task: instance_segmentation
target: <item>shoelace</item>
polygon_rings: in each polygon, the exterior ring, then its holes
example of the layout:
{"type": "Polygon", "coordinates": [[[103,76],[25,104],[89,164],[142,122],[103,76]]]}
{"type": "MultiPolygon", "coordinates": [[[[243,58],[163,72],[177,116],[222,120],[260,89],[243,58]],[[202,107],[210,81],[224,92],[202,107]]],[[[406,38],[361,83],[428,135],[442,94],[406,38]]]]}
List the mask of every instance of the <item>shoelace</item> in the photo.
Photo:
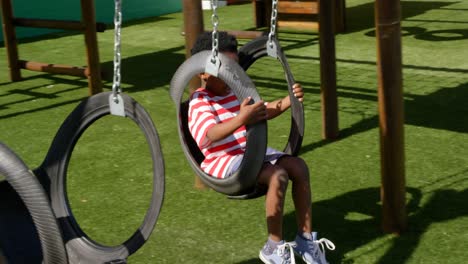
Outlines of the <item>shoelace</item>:
{"type": "Polygon", "coordinates": [[[325,256],[326,255],[325,251],[325,247],[330,250],[334,250],[335,248],[335,247],[334,243],[329,240],[325,238],[322,238],[314,241],[312,242],[319,246],[315,246],[314,249],[314,253],[313,253],[315,257],[318,257],[318,254],[322,253],[321,254],[320,258],[324,260],[326,259],[325,256]]]}
{"type": "MultiPolygon", "coordinates": [[[[278,246],[277,250],[277,254],[281,257],[285,256],[288,252],[287,253],[287,248],[289,248],[289,255],[290,259],[289,259],[291,264],[295,264],[295,261],[293,249],[293,244],[288,242],[285,242],[285,243],[279,246],[278,246]]],[[[283,262],[284,264],[284,261],[283,262]]]]}

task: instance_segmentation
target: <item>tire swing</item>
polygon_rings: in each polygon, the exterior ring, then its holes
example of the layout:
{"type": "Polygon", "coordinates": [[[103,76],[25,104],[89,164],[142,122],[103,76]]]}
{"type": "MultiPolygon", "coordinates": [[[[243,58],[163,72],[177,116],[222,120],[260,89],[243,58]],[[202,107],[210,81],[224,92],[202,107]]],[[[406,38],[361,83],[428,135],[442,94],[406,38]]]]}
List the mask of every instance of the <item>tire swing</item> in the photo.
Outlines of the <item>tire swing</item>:
{"type": "Polygon", "coordinates": [[[52,208],[60,225],[69,259],[69,263],[126,263],[127,257],[135,252],[146,242],[155,226],[162,206],[164,191],[164,166],[158,134],[150,116],[143,107],[130,97],[121,93],[120,84],[120,65],[121,61],[120,52],[121,12],[121,0],[115,0],[115,17],[114,76],[112,91],[98,94],[90,97],[77,106],[64,122],[58,131],[53,141],[45,159],[35,173],[50,181],[50,195],[52,208]],[[80,227],[73,215],[67,196],[66,183],[67,171],[72,152],[77,142],[86,129],[96,121],[107,115],[113,115],[127,117],[137,124],[143,133],[149,146],[153,167],[153,180],[151,201],[143,221],[139,228],[124,242],[120,245],[114,246],[104,246],[92,240],[80,227]]]}
{"type": "MultiPolygon", "coordinates": [[[[258,173],[262,167],[266,149],[267,129],[266,121],[247,126],[247,135],[246,150],[238,170],[232,175],[226,178],[220,179],[209,175],[200,168],[200,164],[204,158],[188,129],[188,101],[182,102],[183,94],[190,80],[197,74],[205,71],[206,62],[211,60],[211,51],[203,51],[194,55],[187,60],[178,68],[171,81],[171,96],[177,107],[179,137],[183,151],[192,168],[204,183],[216,191],[230,196],[233,198],[253,198],[259,195],[256,185],[258,173]]],[[[224,81],[231,89],[236,96],[241,101],[250,96],[253,101],[259,101],[260,97],[256,91],[253,83],[239,65],[235,62],[222,54],[218,54],[218,58],[220,62],[220,66],[217,77],[224,81]]]]}
{"type": "MultiPolygon", "coordinates": [[[[266,188],[257,184],[257,177],[263,165],[267,143],[267,126],[265,121],[247,127],[247,141],[245,154],[238,170],[228,178],[218,179],[207,174],[199,167],[204,157],[191,135],[188,126],[188,106],[189,102],[182,99],[184,91],[192,77],[201,72],[207,72],[223,80],[232,90],[240,102],[249,96],[255,101],[261,100],[253,83],[239,64],[226,57],[222,54],[218,54],[217,46],[213,45],[213,52],[206,51],[193,55],[179,67],[171,81],[171,95],[177,109],[179,136],[183,151],[192,168],[204,183],[216,191],[226,194],[232,199],[252,199],[266,194],[266,188]]],[[[304,115],[302,104],[296,99],[290,88],[289,95],[295,99],[292,100],[293,124],[285,152],[294,155],[298,154],[304,132],[304,115]]],[[[217,23],[216,5],[212,0],[213,43],[217,44],[217,23]]],[[[281,52],[281,61],[290,73],[286,59],[281,52]]],[[[294,81],[292,74],[288,74],[288,82],[291,88],[294,81]]],[[[251,60],[243,60],[250,63],[246,68],[255,62],[251,60]]]]}
{"type": "Polygon", "coordinates": [[[213,43],[214,43],[212,51],[203,51],[193,55],[180,66],[175,73],[171,81],[170,95],[176,106],[179,137],[183,151],[191,167],[204,183],[216,191],[225,194],[234,199],[248,199],[257,197],[264,194],[265,190],[257,186],[257,177],[263,165],[267,143],[267,125],[265,120],[246,127],[247,131],[247,140],[245,153],[238,170],[228,177],[222,179],[211,176],[203,171],[200,167],[204,157],[191,135],[188,128],[188,101],[183,101],[184,92],[193,77],[202,72],[206,72],[218,77],[228,85],[236,96],[239,102],[250,96],[253,102],[261,100],[253,83],[239,64],[226,56],[218,52],[218,34],[217,30],[218,18],[216,13],[217,9],[217,0],[212,0],[213,43]]]}
{"type": "Polygon", "coordinates": [[[291,101],[291,126],[288,141],[283,151],[288,154],[295,156],[297,156],[301,147],[304,134],[304,128],[305,126],[303,105],[295,96],[292,88],[295,83],[295,80],[283,51],[276,36],[277,8],[278,0],[272,0],[272,9],[270,30],[269,34],[256,38],[242,46],[239,50],[239,64],[246,72],[251,65],[261,58],[267,56],[277,59],[280,63],[283,69],[288,86],[288,91],[291,101]]]}
{"type": "MultiPolygon", "coordinates": [[[[0,175],[4,176],[9,184],[20,197],[26,208],[24,213],[22,209],[15,208],[15,213],[12,219],[8,221],[8,226],[3,226],[9,230],[2,231],[2,236],[7,235],[6,246],[13,247],[19,246],[15,244],[11,246],[11,236],[18,236],[23,234],[20,229],[25,229],[29,231],[31,227],[22,225],[26,223],[22,216],[28,213],[31,217],[41,244],[42,252],[42,263],[60,264],[67,263],[67,256],[58,224],[50,206],[48,197],[41,184],[38,180],[31,172],[24,162],[10,149],[0,141],[0,175]],[[14,232],[16,234],[8,234],[14,232]]],[[[37,255],[29,256],[21,252],[14,252],[10,259],[11,263],[17,262],[40,263],[41,261],[37,255]]],[[[3,192],[2,197],[10,200],[0,202],[14,203],[12,197],[5,197],[3,192]]],[[[32,235],[29,233],[25,239],[32,240],[32,235]]],[[[2,210],[8,210],[8,205],[2,205],[2,210]]],[[[25,242],[23,238],[18,238],[19,241],[25,242]]],[[[29,248],[32,252],[36,249],[29,248]]],[[[26,243],[31,243],[31,241],[26,241],[26,243]]],[[[2,218],[7,217],[3,214],[2,218]]]]}

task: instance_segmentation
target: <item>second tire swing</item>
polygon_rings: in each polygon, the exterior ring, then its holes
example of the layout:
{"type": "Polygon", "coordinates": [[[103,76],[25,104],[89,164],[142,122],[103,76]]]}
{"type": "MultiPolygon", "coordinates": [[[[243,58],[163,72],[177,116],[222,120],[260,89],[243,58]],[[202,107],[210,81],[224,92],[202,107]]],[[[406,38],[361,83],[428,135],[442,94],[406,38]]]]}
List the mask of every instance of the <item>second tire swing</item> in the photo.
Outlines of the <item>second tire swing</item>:
{"type": "MultiPolygon", "coordinates": [[[[202,72],[207,72],[223,80],[231,89],[240,102],[250,96],[254,102],[261,99],[252,81],[245,72],[257,59],[268,55],[279,60],[285,72],[288,88],[288,92],[291,99],[291,125],[289,139],[284,152],[293,155],[297,155],[300,149],[304,133],[304,113],[302,104],[294,95],[292,87],[295,82],[284,54],[275,36],[276,24],[276,6],[273,0],[272,23],[270,34],[253,40],[241,48],[239,52],[239,64],[226,56],[218,53],[216,44],[211,51],[204,51],[194,55],[188,59],[178,68],[171,81],[170,93],[176,107],[179,136],[182,148],[187,159],[192,168],[204,183],[216,191],[227,195],[231,198],[238,199],[254,198],[263,195],[266,190],[257,188],[257,177],[263,165],[267,143],[267,127],[266,120],[247,127],[247,139],[245,153],[239,168],[234,174],[226,178],[221,179],[208,175],[199,167],[204,158],[193,139],[188,129],[188,102],[182,99],[189,82],[193,77],[202,72]]],[[[217,27],[218,23],[216,11],[217,7],[214,3],[212,7],[213,13],[213,38],[217,37],[217,27]]],[[[218,39],[213,39],[213,43],[217,43],[218,39]]]]}

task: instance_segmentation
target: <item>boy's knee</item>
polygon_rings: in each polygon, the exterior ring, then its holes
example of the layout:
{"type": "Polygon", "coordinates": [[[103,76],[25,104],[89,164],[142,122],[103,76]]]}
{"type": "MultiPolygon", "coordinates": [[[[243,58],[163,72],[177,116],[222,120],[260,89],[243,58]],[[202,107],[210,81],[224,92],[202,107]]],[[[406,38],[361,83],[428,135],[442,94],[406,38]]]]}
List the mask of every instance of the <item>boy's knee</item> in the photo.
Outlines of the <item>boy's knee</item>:
{"type": "Polygon", "coordinates": [[[282,189],[286,189],[288,184],[289,178],[287,171],[283,168],[278,166],[275,166],[275,168],[274,172],[271,177],[271,183],[274,183],[278,185],[282,189]]]}
{"type": "Polygon", "coordinates": [[[308,167],[306,163],[302,158],[298,157],[290,157],[290,159],[286,161],[288,167],[290,171],[291,169],[291,180],[297,180],[303,182],[309,182],[309,171],[308,167]]]}

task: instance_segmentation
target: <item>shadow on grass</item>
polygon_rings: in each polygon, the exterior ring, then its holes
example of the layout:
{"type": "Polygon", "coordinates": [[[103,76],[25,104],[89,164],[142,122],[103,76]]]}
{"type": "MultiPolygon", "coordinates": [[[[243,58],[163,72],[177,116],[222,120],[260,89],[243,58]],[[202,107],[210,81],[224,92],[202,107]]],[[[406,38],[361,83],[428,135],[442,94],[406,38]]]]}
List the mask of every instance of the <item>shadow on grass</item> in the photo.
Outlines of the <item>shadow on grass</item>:
{"type": "MultiPolygon", "coordinates": [[[[379,228],[381,221],[380,188],[368,188],[349,192],[331,199],[313,203],[313,217],[314,225],[321,236],[326,237],[334,242],[337,250],[327,253],[327,257],[330,263],[354,263],[353,259],[346,259],[346,254],[386,235],[379,228]]],[[[407,231],[388,242],[387,239],[384,243],[391,243],[390,247],[377,263],[385,264],[396,263],[403,263],[410,258],[412,254],[417,247],[421,238],[431,224],[445,221],[468,215],[468,209],[465,205],[468,195],[468,190],[460,191],[448,189],[440,189],[433,192],[428,202],[422,205],[421,200],[423,194],[419,188],[407,188],[407,193],[411,197],[407,205],[409,227],[407,231]]],[[[293,213],[285,215],[285,239],[289,240],[294,239],[296,232],[295,217],[293,213]]],[[[368,249],[363,254],[374,250],[383,245],[372,243],[368,249]]],[[[241,262],[245,263],[256,263],[254,262],[241,262]]]]}
{"type": "MultiPolygon", "coordinates": [[[[185,55],[182,53],[175,53],[184,50],[184,46],[181,46],[172,48],[122,59],[122,78],[122,83],[128,84],[132,87],[125,89],[125,92],[132,93],[152,89],[163,86],[169,85],[171,79],[177,69],[185,60],[185,55]]],[[[107,77],[105,80],[112,83],[113,61],[101,63],[102,70],[107,73],[107,77]]]]}
{"type": "MultiPolygon", "coordinates": [[[[161,51],[122,59],[122,82],[129,85],[129,88],[124,89],[124,93],[132,93],[152,89],[163,86],[169,85],[171,79],[174,73],[179,66],[185,59],[185,55],[176,53],[185,48],[182,46],[161,51]]],[[[57,99],[60,94],[74,90],[81,89],[87,89],[87,80],[82,78],[77,79],[61,78],[60,75],[48,74],[46,73],[24,78],[22,81],[38,79],[48,79],[56,83],[62,83],[76,86],[75,87],[58,91],[51,93],[44,93],[35,91],[36,89],[43,88],[44,85],[30,87],[23,89],[13,89],[0,96],[4,97],[13,94],[20,94],[27,97],[21,100],[0,104],[0,110],[8,108],[8,106],[29,101],[37,98],[52,99],[57,99]]],[[[2,115],[0,111],[0,119],[8,118],[24,114],[45,110],[72,103],[76,103],[84,99],[84,98],[74,99],[48,105],[46,104],[36,108],[16,112],[2,115]]],[[[103,80],[112,83],[113,79],[113,61],[101,63],[101,68],[104,73],[103,80]]],[[[5,86],[11,82],[0,84],[5,86]]],[[[104,86],[104,88],[112,88],[104,86]]]]}
{"type": "MultiPolygon", "coordinates": [[[[330,263],[354,263],[354,259],[360,256],[373,251],[391,242],[390,247],[376,263],[382,264],[405,263],[417,248],[422,237],[431,224],[452,220],[461,217],[468,216],[468,208],[465,204],[468,199],[468,188],[460,192],[449,188],[463,182],[468,182],[468,171],[464,170],[454,175],[443,178],[452,182],[433,191],[423,192],[424,186],[420,189],[410,187],[406,188],[409,199],[407,203],[408,229],[399,236],[380,242],[374,242],[375,240],[386,236],[379,227],[381,222],[380,188],[365,188],[343,194],[328,200],[324,200],[313,203],[313,222],[320,237],[325,237],[333,241],[336,246],[336,250],[327,252],[327,258],[330,263]],[[365,245],[369,243],[364,252],[360,252],[350,258],[346,258],[347,254],[365,245]],[[422,205],[422,196],[430,196],[429,200],[422,205]]],[[[288,241],[294,239],[297,231],[294,211],[284,216],[284,238],[288,241]]],[[[236,264],[247,264],[262,263],[258,258],[252,258],[236,264]]]]}
{"type": "MultiPolygon", "coordinates": [[[[375,28],[374,11],[374,2],[370,2],[364,4],[346,8],[346,30],[343,34],[351,33],[368,29],[375,28]]],[[[401,1],[401,20],[404,20],[408,18],[423,14],[433,9],[440,9],[447,6],[457,3],[458,2],[448,2],[426,1],[401,1]]]]}
{"type": "MultiPolygon", "coordinates": [[[[433,93],[426,95],[412,95],[408,98],[404,99],[405,117],[405,124],[445,130],[463,133],[468,133],[468,106],[466,103],[468,96],[468,82],[454,87],[445,87],[440,89],[433,93]]],[[[379,117],[376,115],[364,119],[350,126],[339,131],[339,137],[337,140],[341,140],[353,135],[361,133],[379,127],[379,117]]],[[[301,147],[301,153],[304,153],[337,141],[335,140],[322,140],[301,147]]],[[[361,99],[368,99],[370,95],[364,95],[361,99]]],[[[355,95],[357,99],[361,95],[355,95]]],[[[377,101],[377,95],[374,100],[377,101]]]]}

